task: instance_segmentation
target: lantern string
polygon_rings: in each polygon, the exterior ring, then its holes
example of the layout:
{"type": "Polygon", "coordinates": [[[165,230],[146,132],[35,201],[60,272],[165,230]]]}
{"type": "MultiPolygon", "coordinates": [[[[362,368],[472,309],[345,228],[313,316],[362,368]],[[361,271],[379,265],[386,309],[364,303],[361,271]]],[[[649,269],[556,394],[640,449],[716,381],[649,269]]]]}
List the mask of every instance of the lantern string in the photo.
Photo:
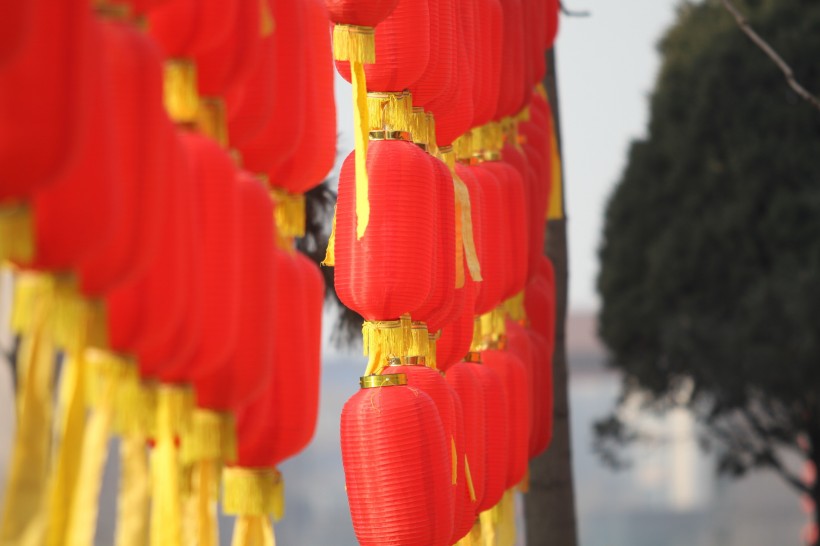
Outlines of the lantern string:
{"type": "Polygon", "coordinates": [[[0,514],[0,543],[33,546],[43,543],[47,526],[45,506],[53,409],[52,404],[52,387],[54,375],[53,354],[53,341],[50,322],[54,304],[52,278],[37,274],[24,274],[17,277],[11,320],[12,330],[21,336],[17,365],[19,386],[16,397],[17,413],[16,436],[9,464],[2,514],[0,514]]]}
{"type": "Polygon", "coordinates": [[[24,204],[16,204],[0,206],[0,261],[10,259],[20,262],[26,263],[31,261],[34,255],[33,220],[30,207],[24,204]]]}

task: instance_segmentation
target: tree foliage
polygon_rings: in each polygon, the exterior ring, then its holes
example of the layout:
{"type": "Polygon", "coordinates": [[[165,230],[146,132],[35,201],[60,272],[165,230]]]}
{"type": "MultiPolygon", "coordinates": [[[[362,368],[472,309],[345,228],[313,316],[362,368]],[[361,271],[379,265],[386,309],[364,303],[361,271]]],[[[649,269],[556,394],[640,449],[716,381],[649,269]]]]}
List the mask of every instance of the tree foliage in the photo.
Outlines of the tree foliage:
{"type": "MultiPolygon", "coordinates": [[[[658,45],[663,63],[651,98],[648,136],[631,144],[627,165],[606,210],[598,288],[603,300],[599,331],[611,354],[611,364],[625,373],[623,398],[639,391],[657,409],[684,404],[691,408],[720,449],[719,469],[736,475],[758,467],[774,468],[794,486],[818,498],[818,486],[809,487],[794,477],[779,458],[786,448],[820,462],[820,160],[820,114],[788,88],[778,68],[744,36],[717,0],[682,3],[676,22],[658,45]]],[[[820,90],[820,4],[815,0],[748,0],[738,3],[752,25],[792,67],[798,80],[810,90],[820,90]]],[[[599,445],[609,449],[637,436],[626,431],[615,414],[598,425],[599,445]]]]}

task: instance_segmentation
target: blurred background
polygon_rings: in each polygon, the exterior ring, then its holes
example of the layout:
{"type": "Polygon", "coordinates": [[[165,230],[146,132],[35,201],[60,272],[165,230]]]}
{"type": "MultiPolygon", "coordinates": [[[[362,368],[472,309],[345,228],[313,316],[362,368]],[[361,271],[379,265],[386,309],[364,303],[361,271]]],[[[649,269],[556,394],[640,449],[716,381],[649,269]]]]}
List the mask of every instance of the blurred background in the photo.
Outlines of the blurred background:
{"type": "MultiPolygon", "coordinates": [[[[605,305],[596,286],[600,272],[599,254],[608,203],[629,162],[632,141],[649,138],[650,97],[659,76],[662,59],[656,45],[690,3],[673,0],[569,0],[563,6],[576,14],[563,16],[556,51],[570,267],[567,336],[572,459],[580,544],[587,546],[693,546],[706,545],[745,546],[805,543],[814,506],[764,465],[738,479],[715,472],[721,461],[718,450],[701,450],[704,433],[699,416],[685,403],[649,407],[624,386],[635,373],[626,366],[607,366],[614,359],[599,338],[599,314],[605,305]],[[645,435],[640,441],[623,443],[617,450],[618,468],[602,452],[596,425],[616,411],[621,425],[645,435]]],[[[346,502],[338,436],[339,414],[346,399],[358,389],[358,378],[366,365],[358,347],[340,348],[329,341],[337,310],[326,310],[321,407],[316,437],[307,451],[282,466],[286,487],[286,518],[275,527],[281,545],[355,545],[346,502]]],[[[10,367],[0,365],[0,488],[5,486],[5,475],[14,429],[10,367]]],[[[339,157],[344,158],[353,146],[350,86],[337,78],[336,87],[339,122],[339,157]]],[[[13,344],[8,334],[9,276],[4,276],[0,293],[0,345],[7,354],[13,344]]],[[[113,502],[102,502],[98,544],[110,544],[115,507],[113,502]]],[[[117,453],[112,450],[104,488],[106,497],[114,499],[117,453]]],[[[783,456],[778,461],[801,477],[805,463],[799,453],[783,456]]],[[[755,62],[783,85],[782,95],[788,93],[775,67],[761,53],[755,62]]],[[[801,117],[817,119],[817,112],[791,98],[787,100],[801,117]]],[[[229,543],[231,521],[222,521],[222,544],[229,543]]],[[[815,83],[820,77],[820,66],[815,62],[808,73],[815,83]]],[[[722,69],[727,78],[736,77],[729,61],[722,69]]],[[[812,3],[790,0],[796,11],[812,3]]],[[[768,4],[752,1],[739,4],[744,7],[768,4]]],[[[720,11],[729,26],[734,24],[727,12],[720,11]]],[[[757,467],[752,463],[736,475],[757,467]]],[[[816,120],[810,126],[818,137],[816,120]]]]}

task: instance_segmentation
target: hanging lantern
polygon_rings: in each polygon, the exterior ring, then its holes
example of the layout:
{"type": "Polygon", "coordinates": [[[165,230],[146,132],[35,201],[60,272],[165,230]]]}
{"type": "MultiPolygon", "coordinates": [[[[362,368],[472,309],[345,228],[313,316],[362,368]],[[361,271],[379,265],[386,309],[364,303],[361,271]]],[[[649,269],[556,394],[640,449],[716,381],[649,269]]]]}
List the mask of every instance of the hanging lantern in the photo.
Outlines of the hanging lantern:
{"type": "Polygon", "coordinates": [[[537,432],[541,427],[541,407],[545,394],[540,391],[542,386],[541,369],[535,366],[535,357],[533,353],[538,350],[525,327],[514,321],[506,320],[506,331],[508,350],[522,361],[527,372],[527,383],[529,387],[529,420],[530,426],[528,438],[528,455],[532,458],[537,438],[537,432]]]}
{"type": "Polygon", "coordinates": [[[466,454],[466,432],[464,426],[464,410],[459,396],[454,389],[448,388],[453,402],[455,419],[454,423],[455,453],[456,461],[454,467],[456,478],[453,501],[453,531],[448,544],[454,544],[470,532],[476,519],[475,514],[476,502],[475,491],[466,454]]]}
{"type": "Polygon", "coordinates": [[[325,1],[331,20],[337,24],[351,25],[363,27],[374,27],[385,19],[394,9],[399,0],[325,0],[325,1]]]}
{"type": "MultiPolygon", "coordinates": [[[[84,1],[74,0],[54,4],[45,1],[23,2],[19,9],[29,8],[29,34],[16,55],[8,57],[0,73],[0,154],[0,204],[24,198],[32,191],[52,181],[72,164],[78,149],[84,144],[81,138],[89,109],[87,87],[89,80],[89,45],[91,15],[84,1]]],[[[15,33],[11,32],[3,37],[13,37],[15,33]]],[[[13,18],[7,21],[14,24],[13,18]]]]}
{"type": "Polygon", "coordinates": [[[470,188],[471,202],[478,202],[478,220],[482,225],[482,235],[483,241],[478,251],[485,279],[480,283],[476,300],[476,314],[485,314],[501,303],[507,287],[508,265],[505,254],[508,247],[509,235],[509,226],[505,222],[506,211],[504,207],[504,200],[499,180],[494,174],[478,165],[470,167],[477,181],[477,188],[470,188]],[[474,192],[478,191],[479,186],[482,195],[480,199],[474,199],[474,192]]]}
{"type": "Polygon", "coordinates": [[[520,91],[523,86],[523,34],[522,30],[524,23],[521,18],[521,0],[500,0],[503,13],[503,42],[501,68],[499,83],[499,100],[496,112],[496,119],[500,119],[517,114],[522,104],[520,91]]]}
{"type": "Polygon", "coordinates": [[[537,383],[533,390],[537,392],[539,403],[537,407],[538,414],[531,438],[530,447],[530,458],[534,458],[544,452],[551,442],[553,430],[553,420],[554,398],[552,361],[553,357],[553,352],[547,339],[534,330],[526,330],[532,341],[534,377],[537,383]]]}
{"type": "Polygon", "coordinates": [[[35,11],[35,0],[30,2],[8,3],[3,5],[0,9],[0,69],[20,52],[27,44],[27,40],[31,31],[33,15],[35,11]]]}
{"type": "Polygon", "coordinates": [[[117,132],[123,137],[116,143],[119,151],[116,165],[122,200],[119,218],[106,244],[92,254],[87,254],[79,265],[80,289],[86,296],[100,296],[118,284],[137,278],[145,270],[156,251],[160,235],[155,217],[162,214],[164,203],[164,187],[168,164],[168,152],[159,136],[167,120],[161,106],[161,80],[159,51],[148,37],[125,23],[101,21],[101,29],[108,35],[105,40],[111,45],[104,53],[111,56],[110,88],[117,99],[112,119],[118,126],[133,128],[117,132]]]}
{"type": "Polygon", "coordinates": [[[444,325],[441,330],[441,335],[437,341],[437,364],[439,368],[445,371],[463,359],[468,353],[473,336],[474,324],[474,302],[475,284],[468,280],[464,286],[456,291],[456,298],[461,300],[461,312],[454,320],[444,325]]]}
{"type": "Polygon", "coordinates": [[[427,68],[420,78],[409,88],[413,98],[413,105],[427,109],[443,94],[449,92],[454,88],[455,30],[453,14],[454,6],[454,0],[430,0],[428,4],[430,23],[430,56],[427,68]]]}
{"type": "Polygon", "coordinates": [[[230,37],[237,19],[240,0],[168,0],[153,6],[148,13],[148,28],[150,33],[159,43],[169,59],[173,60],[189,58],[196,54],[218,46],[230,37]]]}
{"type": "Polygon", "coordinates": [[[508,439],[511,426],[507,396],[501,377],[491,368],[480,363],[480,353],[471,353],[469,365],[480,382],[484,400],[484,422],[485,452],[484,493],[478,505],[477,511],[482,512],[491,508],[499,502],[507,486],[509,460],[511,456],[512,444],[508,439]]]}
{"type": "MultiPolygon", "coordinates": [[[[463,412],[464,434],[465,468],[469,467],[469,473],[473,489],[469,505],[469,523],[471,527],[474,522],[485,493],[486,468],[486,441],[485,408],[484,391],[472,365],[464,362],[459,362],[450,367],[445,375],[445,379],[459,398],[463,412]]],[[[456,515],[456,525],[457,533],[462,532],[467,525],[467,515],[456,515]]]]}
{"type": "Polygon", "coordinates": [[[434,173],[425,153],[410,142],[385,140],[372,142],[368,148],[367,169],[369,176],[369,200],[371,207],[367,232],[358,240],[356,231],[357,208],[362,205],[355,197],[355,165],[353,153],[346,159],[340,172],[336,222],[336,245],[335,288],[342,302],[368,320],[393,320],[420,307],[430,293],[432,275],[430,264],[433,254],[435,218],[428,204],[429,196],[435,194],[434,173]]]}
{"type": "Polygon", "coordinates": [[[474,107],[473,88],[475,76],[473,65],[475,61],[472,50],[473,34],[473,27],[468,25],[472,22],[472,11],[469,5],[456,1],[454,5],[455,35],[456,35],[454,72],[455,88],[451,93],[455,100],[451,101],[444,100],[430,105],[429,109],[433,112],[436,120],[436,139],[439,147],[445,147],[451,145],[456,138],[470,129],[474,115],[474,107]]]}
{"type": "Polygon", "coordinates": [[[545,0],[545,30],[544,35],[545,39],[544,46],[547,50],[552,49],[558,30],[559,24],[560,4],[560,0],[545,0]]]}
{"type": "Polygon", "coordinates": [[[100,41],[107,35],[102,33],[97,22],[90,24],[90,40],[103,47],[95,47],[92,62],[97,68],[91,75],[89,100],[97,106],[91,110],[87,124],[87,135],[83,138],[77,161],[50,185],[33,194],[30,204],[34,220],[33,230],[34,252],[32,259],[22,265],[36,269],[67,270],[76,264],[83,256],[104,244],[121,206],[120,185],[111,183],[115,170],[117,149],[113,138],[117,128],[111,123],[114,99],[107,90],[108,68],[106,62],[112,58],[102,53],[108,46],[100,41]]]}
{"type": "Polygon", "coordinates": [[[452,530],[452,514],[440,508],[452,504],[451,468],[444,430],[435,404],[427,394],[406,385],[406,377],[400,374],[362,377],[362,389],[346,402],[341,414],[341,443],[346,486],[353,525],[359,543],[364,546],[376,546],[390,543],[411,546],[447,546],[452,530]]]}
{"type": "Polygon", "coordinates": [[[508,406],[508,438],[509,452],[505,488],[510,488],[515,486],[523,479],[526,472],[529,452],[529,432],[530,428],[529,417],[529,387],[527,373],[523,363],[509,351],[489,349],[481,352],[481,358],[485,367],[494,370],[499,376],[506,394],[506,399],[508,406]]]}
{"type": "Polygon", "coordinates": [[[303,193],[321,183],[333,166],[336,154],[336,113],[333,86],[334,77],[332,64],[330,36],[327,31],[328,19],[327,11],[322,0],[305,0],[306,33],[311,39],[306,41],[305,63],[300,69],[306,73],[306,90],[304,112],[304,131],[293,153],[276,172],[268,171],[271,184],[276,187],[284,189],[291,193],[303,193]]]}
{"type": "Polygon", "coordinates": [[[255,173],[266,173],[273,184],[276,180],[275,176],[278,170],[294,153],[307,129],[305,122],[308,90],[305,68],[308,44],[306,0],[297,0],[295,6],[293,0],[272,0],[272,16],[277,28],[273,33],[273,53],[277,76],[274,80],[272,92],[273,110],[265,126],[252,138],[243,143],[235,143],[241,155],[244,168],[255,173]]]}

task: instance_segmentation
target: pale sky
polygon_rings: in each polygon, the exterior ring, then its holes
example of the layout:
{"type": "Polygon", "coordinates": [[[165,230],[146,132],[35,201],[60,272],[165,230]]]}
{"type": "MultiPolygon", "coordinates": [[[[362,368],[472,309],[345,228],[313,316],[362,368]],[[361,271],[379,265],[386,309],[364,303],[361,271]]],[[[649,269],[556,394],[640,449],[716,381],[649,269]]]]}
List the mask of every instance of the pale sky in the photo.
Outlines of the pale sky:
{"type": "MultiPolygon", "coordinates": [[[[673,22],[677,0],[565,0],[564,4],[571,10],[588,10],[591,16],[582,18],[563,16],[556,46],[566,188],[567,213],[569,218],[570,288],[570,311],[594,311],[600,306],[595,284],[598,268],[597,253],[606,201],[623,168],[630,139],[643,136],[647,120],[648,99],[659,63],[655,46],[663,31],[673,22]]],[[[352,114],[350,85],[337,76],[336,84],[339,142],[339,165],[352,148],[352,114]]]]}

